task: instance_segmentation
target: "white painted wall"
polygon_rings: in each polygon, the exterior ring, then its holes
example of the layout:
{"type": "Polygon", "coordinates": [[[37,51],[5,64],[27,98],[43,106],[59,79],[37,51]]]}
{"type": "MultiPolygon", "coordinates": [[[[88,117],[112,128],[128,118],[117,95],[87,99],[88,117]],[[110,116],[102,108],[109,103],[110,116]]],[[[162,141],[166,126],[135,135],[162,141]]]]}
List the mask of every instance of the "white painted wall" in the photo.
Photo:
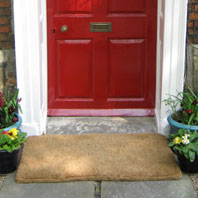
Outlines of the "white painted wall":
{"type": "MultiPolygon", "coordinates": [[[[21,104],[23,111],[22,117],[23,119],[23,129],[28,132],[28,135],[39,135],[46,131],[47,117],[47,38],[46,15],[46,0],[36,0],[32,1],[22,0],[16,0],[14,3],[14,13],[16,58],[17,74],[17,82],[20,92],[20,96],[23,99],[21,104]]],[[[156,109],[155,109],[158,128],[158,132],[165,134],[167,133],[167,128],[166,113],[167,109],[161,101],[166,98],[167,94],[174,94],[178,91],[182,91],[184,82],[185,54],[186,21],[187,11],[187,0],[158,0],[158,26],[157,49],[157,76],[156,99],[156,109]]]]}
{"type": "Polygon", "coordinates": [[[14,1],[14,22],[15,38],[16,60],[17,83],[19,90],[19,94],[22,98],[21,107],[22,105],[23,114],[21,115],[23,120],[22,130],[27,131],[29,135],[39,135],[45,132],[47,115],[47,59],[46,24],[46,2],[38,0],[31,1],[23,0],[14,1]]]}
{"type": "Polygon", "coordinates": [[[169,131],[167,120],[167,108],[162,101],[168,97],[168,94],[176,95],[178,92],[183,91],[184,82],[185,60],[186,33],[187,11],[187,0],[159,0],[158,25],[158,35],[157,58],[157,81],[156,104],[156,116],[158,128],[158,132],[167,135],[169,131]]]}

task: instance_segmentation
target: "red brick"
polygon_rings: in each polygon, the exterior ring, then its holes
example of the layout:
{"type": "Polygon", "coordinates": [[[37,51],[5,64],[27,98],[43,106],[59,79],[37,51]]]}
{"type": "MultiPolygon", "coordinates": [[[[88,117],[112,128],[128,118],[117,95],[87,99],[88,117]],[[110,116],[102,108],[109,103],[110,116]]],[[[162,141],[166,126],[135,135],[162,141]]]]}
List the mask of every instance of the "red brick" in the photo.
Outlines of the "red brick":
{"type": "Polygon", "coordinates": [[[193,44],[198,44],[198,38],[194,38],[193,40],[193,44]]]}
{"type": "Polygon", "coordinates": [[[188,37],[187,38],[187,42],[188,44],[192,44],[193,43],[193,39],[188,37]]]}
{"type": "Polygon", "coordinates": [[[8,40],[8,34],[2,33],[0,33],[0,41],[4,41],[8,40]]]}
{"type": "Polygon", "coordinates": [[[198,13],[190,13],[189,16],[189,20],[198,20],[198,13]]]}
{"type": "Polygon", "coordinates": [[[194,10],[197,11],[198,11],[198,4],[195,4],[194,6],[194,10]]]}
{"type": "Polygon", "coordinates": [[[189,0],[189,3],[198,3],[198,0],[189,0]]]}
{"type": "Polygon", "coordinates": [[[1,0],[0,3],[0,7],[5,8],[6,7],[10,7],[11,5],[10,0],[1,0]]]}
{"type": "Polygon", "coordinates": [[[14,42],[8,41],[4,41],[6,42],[0,42],[0,49],[13,49],[14,47],[14,42]]]}
{"type": "MultiPolygon", "coordinates": [[[[9,78],[6,83],[7,86],[12,85],[16,85],[16,79],[12,78],[9,78]]],[[[10,47],[11,47],[11,46],[10,45],[10,47]]]]}
{"type": "Polygon", "coordinates": [[[194,27],[193,26],[193,22],[192,21],[188,21],[188,28],[194,27]]]}
{"type": "Polygon", "coordinates": [[[0,41],[14,41],[14,35],[11,33],[0,33],[0,41]]]}
{"type": "Polygon", "coordinates": [[[194,30],[189,28],[188,31],[189,36],[190,35],[194,35],[194,30]]]}
{"type": "Polygon", "coordinates": [[[198,28],[198,21],[194,21],[194,27],[197,28],[198,28]]]}
{"type": "Polygon", "coordinates": [[[4,33],[11,32],[11,30],[10,26],[0,26],[0,32],[6,32],[4,33]]]}
{"type": "Polygon", "coordinates": [[[11,9],[10,8],[6,8],[2,9],[1,7],[0,12],[0,16],[10,16],[11,14],[11,9]]]}
{"type": "Polygon", "coordinates": [[[9,19],[5,17],[1,18],[0,19],[0,25],[8,24],[9,23],[9,19]]]}

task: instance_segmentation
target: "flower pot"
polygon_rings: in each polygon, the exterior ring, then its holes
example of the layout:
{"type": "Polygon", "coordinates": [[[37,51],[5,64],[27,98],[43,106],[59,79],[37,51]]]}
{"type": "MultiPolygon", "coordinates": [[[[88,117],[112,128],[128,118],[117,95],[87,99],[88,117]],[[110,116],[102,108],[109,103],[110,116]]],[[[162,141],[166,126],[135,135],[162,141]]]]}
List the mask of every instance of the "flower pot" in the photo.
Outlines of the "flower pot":
{"type": "Polygon", "coordinates": [[[15,150],[11,153],[10,153],[7,151],[1,151],[0,149],[0,174],[7,174],[12,172],[16,170],[19,162],[20,156],[20,152],[22,147],[18,148],[20,149],[15,150]]]}
{"type": "Polygon", "coordinates": [[[173,134],[178,133],[176,132],[180,129],[189,129],[191,131],[198,131],[198,126],[190,125],[183,124],[176,121],[172,119],[171,115],[173,114],[169,115],[167,119],[170,126],[170,133],[173,134]]]}
{"type": "Polygon", "coordinates": [[[15,115],[18,119],[18,121],[12,125],[8,127],[4,128],[2,128],[6,131],[8,131],[12,129],[13,128],[18,128],[16,129],[20,130],[20,127],[22,123],[22,119],[20,115],[19,114],[15,114],[15,115]]]}
{"type": "Polygon", "coordinates": [[[194,162],[190,162],[190,160],[184,157],[186,156],[179,154],[177,154],[179,162],[180,167],[183,172],[188,173],[198,173],[198,158],[196,155],[195,160],[194,162]]]}

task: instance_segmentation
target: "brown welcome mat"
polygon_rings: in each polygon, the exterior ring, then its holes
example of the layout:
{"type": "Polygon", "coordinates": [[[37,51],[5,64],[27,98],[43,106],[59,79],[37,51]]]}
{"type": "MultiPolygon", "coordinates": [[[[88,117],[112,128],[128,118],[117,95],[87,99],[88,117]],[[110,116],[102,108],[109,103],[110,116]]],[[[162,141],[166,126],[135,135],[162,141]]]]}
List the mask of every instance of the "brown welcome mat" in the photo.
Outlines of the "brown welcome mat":
{"type": "Polygon", "coordinates": [[[128,181],[131,180],[160,180],[179,179],[182,175],[180,170],[176,163],[173,155],[164,136],[152,133],[153,134],[94,134],[72,135],[51,135],[30,137],[24,146],[21,162],[17,171],[16,179],[18,183],[41,182],[58,182],[86,180],[109,180],[113,181],[124,180],[128,181]]]}

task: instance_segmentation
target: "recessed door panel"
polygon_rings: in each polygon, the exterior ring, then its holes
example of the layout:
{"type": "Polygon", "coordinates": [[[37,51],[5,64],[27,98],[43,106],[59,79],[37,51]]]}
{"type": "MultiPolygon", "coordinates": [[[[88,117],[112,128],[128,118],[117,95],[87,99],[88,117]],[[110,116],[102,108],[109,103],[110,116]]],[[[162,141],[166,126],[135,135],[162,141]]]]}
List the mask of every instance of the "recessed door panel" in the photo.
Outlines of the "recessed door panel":
{"type": "Polygon", "coordinates": [[[146,10],[146,4],[147,0],[109,0],[109,12],[112,13],[130,13],[145,12],[146,10]]]}
{"type": "Polygon", "coordinates": [[[94,0],[58,0],[56,1],[57,3],[57,10],[58,12],[71,13],[91,13],[92,11],[92,7],[93,3],[91,2],[94,0]]]}
{"type": "Polygon", "coordinates": [[[92,41],[90,40],[58,40],[57,43],[57,56],[58,74],[57,78],[58,82],[59,97],[62,98],[88,98],[92,97],[92,65],[93,67],[92,58],[92,41]]]}
{"type": "Polygon", "coordinates": [[[144,39],[120,39],[118,40],[110,40],[110,67],[109,71],[110,79],[110,86],[109,97],[112,98],[141,98],[143,97],[144,87],[144,69],[145,65],[144,56],[144,39]]]}

